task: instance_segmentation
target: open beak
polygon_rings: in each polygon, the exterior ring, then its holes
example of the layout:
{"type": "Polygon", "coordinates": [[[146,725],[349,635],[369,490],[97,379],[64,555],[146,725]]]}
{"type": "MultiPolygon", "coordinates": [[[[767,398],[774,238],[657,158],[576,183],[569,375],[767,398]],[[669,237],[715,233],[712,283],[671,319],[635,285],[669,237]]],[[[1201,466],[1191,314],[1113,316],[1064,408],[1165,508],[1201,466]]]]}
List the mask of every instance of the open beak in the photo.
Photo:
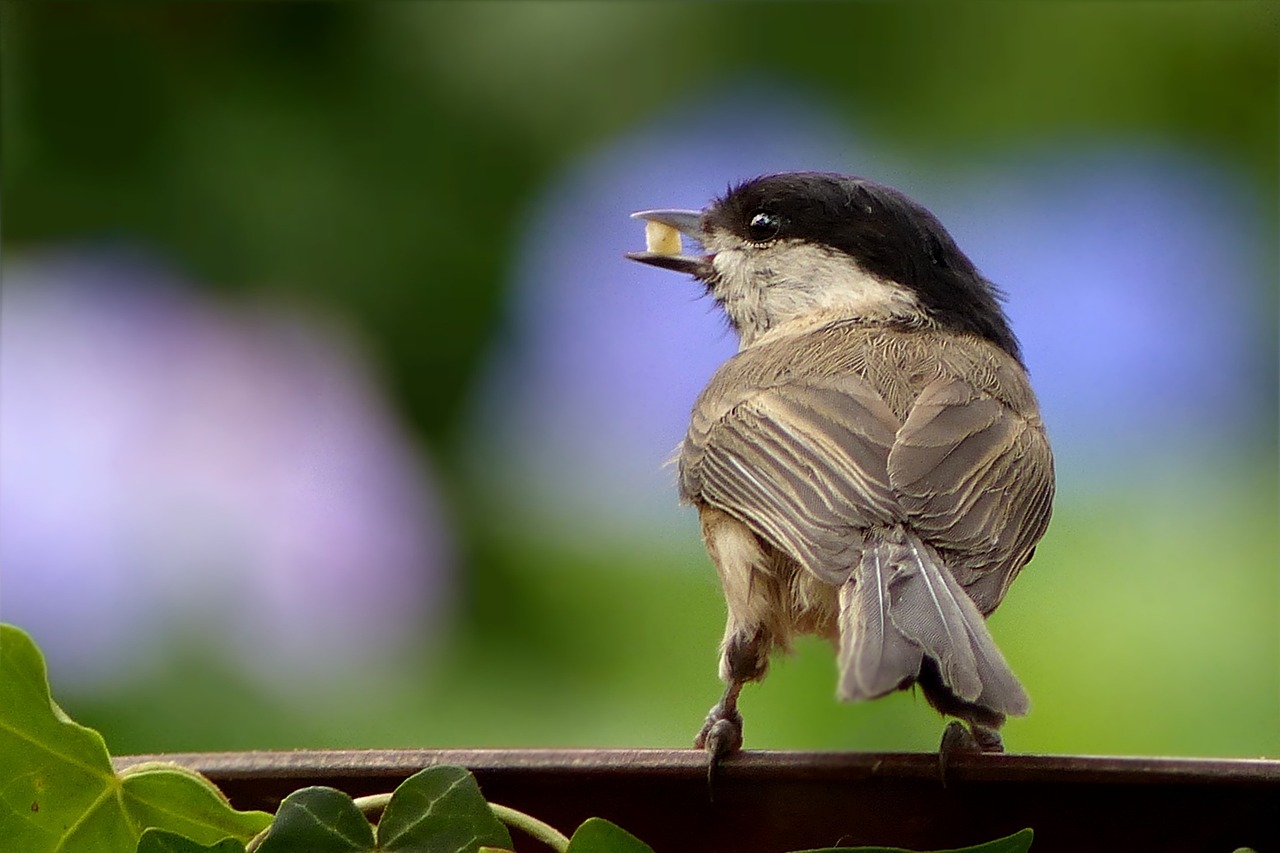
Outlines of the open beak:
{"type": "MultiPolygon", "coordinates": [[[[670,254],[649,251],[625,253],[625,257],[643,263],[705,279],[714,271],[708,255],[670,254]]],[[[632,218],[665,225],[696,241],[701,241],[701,226],[702,212],[690,210],[647,210],[631,214],[632,218]]]]}

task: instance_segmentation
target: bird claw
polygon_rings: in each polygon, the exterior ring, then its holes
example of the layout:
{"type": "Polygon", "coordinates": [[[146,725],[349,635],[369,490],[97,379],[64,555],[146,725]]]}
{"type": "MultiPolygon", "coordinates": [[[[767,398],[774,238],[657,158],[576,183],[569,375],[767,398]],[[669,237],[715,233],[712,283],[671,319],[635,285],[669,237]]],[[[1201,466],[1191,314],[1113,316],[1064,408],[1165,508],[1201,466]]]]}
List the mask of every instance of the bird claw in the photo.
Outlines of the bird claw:
{"type": "Polygon", "coordinates": [[[1002,753],[1005,749],[999,732],[994,729],[974,724],[969,727],[958,721],[952,720],[944,730],[939,749],[939,776],[945,788],[947,781],[947,771],[952,757],[961,754],[980,754],[986,752],[1002,753]]]}
{"type": "Polygon", "coordinates": [[[695,747],[704,748],[715,759],[724,758],[741,749],[743,743],[742,720],[740,715],[735,715],[736,719],[720,718],[713,721],[709,720],[708,724],[695,742],[695,747]]]}
{"type": "Polygon", "coordinates": [[[722,756],[727,755],[741,748],[742,742],[743,719],[734,702],[727,696],[709,710],[703,726],[693,742],[696,749],[704,749],[722,756]]]}
{"type": "Polygon", "coordinates": [[[694,741],[694,748],[703,749],[708,753],[708,766],[707,777],[710,796],[714,801],[714,789],[721,761],[741,749],[743,742],[743,718],[736,708],[726,709],[723,704],[717,704],[708,715],[706,722],[694,741]]]}

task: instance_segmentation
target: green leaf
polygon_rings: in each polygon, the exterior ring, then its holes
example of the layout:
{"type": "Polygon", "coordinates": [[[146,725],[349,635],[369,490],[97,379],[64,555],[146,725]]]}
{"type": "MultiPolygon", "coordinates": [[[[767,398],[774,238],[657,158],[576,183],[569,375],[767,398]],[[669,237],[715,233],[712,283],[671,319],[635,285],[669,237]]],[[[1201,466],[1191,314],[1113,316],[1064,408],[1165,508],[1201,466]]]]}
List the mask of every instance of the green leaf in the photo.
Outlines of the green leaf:
{"type": "Polygon", "coordinates": [[[229,836],[246,842],[270,824],[273,816],[264,812],[239,812],[233,809],[219,789],[199,773],[172,763],[150,762],[125,769],[118,775],[122,783],[121,802],[131,822],[136,826],[163,828],[204,844],[211,844],[229,836]]]}
{"type": "Polygon", "coordinates": [[[432,853],[476,853],[481,846],[512,848],[512,842],[506,828],[496,817],[481,793],[473,775],[459,766],[437,766],[424,769],[407,779],[394,792],[378,826],[379,849],[385,853],[413,852],[432,853]]]}
{"type": "MultiPolygon", "coordinates": [[[[936,851],[932,853],[1026,853],[1030,849],[1033,838],[1033,829],[1027,828],[1006,837],[970,847],[936,851]]],[[[800,851],[796,853],[913,853],[901,848],[869,847],[839,847],[800,851]]]]}
{"type": "Polygon", "coordinates": [[[200,843],[215,843],[229,836],[246,841],[270,823],[271,816],[261,812],[236,812],[211,783],[193,772],[173,765],[149,765],[114,774],[103,738],[95,731],[71,721],[54,703],[49,692],[45,662],[29,635],[12,625],[0,625],[0,835],[9,849],[32,853],[75,850],[79,853],[134,853],[143,830],[150,826],[173,830],[200,843]]]}
{"type": "Polygon", "coordinates": [[[228,838],[211,845],[202,845],[176,833],[150,827],[142,835],[137,847],[136,853],[245,853],[245,845],[237,839],[228,838]]]}
{"type": "Polygon", "coordinates": [[[282,802],[269,832],[256,853],[296,853],[301,850],[310,853],[367,853],[376,849],[372,827],[351,798],[343,792],[327,787],[318,786],[301,789],[291,794],[282,802]]]}
{"type": "Polygon", "coordinates": [[[97,732],[72,722],[51,701],[44,662],[30,637],[13,626],[0,625],[0,834],[14,850],[51,851],[58,847],[91,851],[133,851],[138,837],[114,806],[118,788],[103,739],[97,732]]]}
{"type": "Polygon", "coordinates": [[[573,833],[566,853],[653,853],[652,848],[629,833],[609,821],[599,818],[589,818],[573,833]]]}

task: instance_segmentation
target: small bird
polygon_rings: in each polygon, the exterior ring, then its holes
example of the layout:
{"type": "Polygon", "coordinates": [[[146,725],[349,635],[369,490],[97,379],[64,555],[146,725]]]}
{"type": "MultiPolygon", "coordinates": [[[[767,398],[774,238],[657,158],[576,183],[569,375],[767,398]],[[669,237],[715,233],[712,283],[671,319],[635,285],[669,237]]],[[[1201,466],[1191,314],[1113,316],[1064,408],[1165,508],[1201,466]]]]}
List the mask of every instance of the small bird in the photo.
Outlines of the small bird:
{"type": "Polygon", "coordinates": [[[738,184],[703,210],[650,210],[636,213],[661,251],[629,252],[629,259],[694,276],[723,310],[740,340],[740,350],[719,368],[697,400],[678,457],[680,497],[698,510],[704,544],[717,570],[728,609],[718,673],[727,687],[694,741],[710,753],[710,767],[742,747],[742,718],[736,704],[744,683],[764,678],[773,649],[788,649],[794,635],[814,634],[831,640],[838,656],[838,698],[851,702],[872,699],[918,684],[932,707],[952,718],[939,748],[943,763],[951,751],[1003,751],[999,730],[1008,716],[1028,713],[1030,700],[985,625],[1047,529],[1054,491],[1053,458],[1018,343],[1000,303],[1004,294],[983,276],[930,211],[894,189],[867,180],[830,173],[800,172],[764,176],[738,184]],[[671,228],[701,243],[704,254],[685,254],[671,228]]]}

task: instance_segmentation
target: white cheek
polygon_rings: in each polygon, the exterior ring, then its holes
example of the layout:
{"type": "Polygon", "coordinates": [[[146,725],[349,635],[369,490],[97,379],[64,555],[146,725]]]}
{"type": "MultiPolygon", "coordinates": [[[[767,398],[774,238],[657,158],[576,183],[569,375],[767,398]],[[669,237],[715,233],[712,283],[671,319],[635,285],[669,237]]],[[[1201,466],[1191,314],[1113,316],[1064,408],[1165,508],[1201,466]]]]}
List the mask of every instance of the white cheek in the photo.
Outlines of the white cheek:
{"type": "Polygon", "coordinates": [[[741,293],[749,288],[760,289],[761,284],[752,258],[749,252],[739,249],[727,249],[716,252],[712,259],[712,264],[718,275],[716,290],[728,293],[741,293]]]}
{"type": "Polygon", "coordinates": [[[862,271],[841,266],[837,269],[815,274],[821,277],[808,280],[826,281],[827,285],[816,290],[806,286],[800,289],[812,299],[812,308],[870,318],[887,318],[920,315],[923,311],[916,297],[902,286],[876,278],[862,271]]]}
{"type": "Polygon", "coordinates": [[[800,242],[783,242],[760,248],[724,239],[707,243],[707,249],[714,252],[712,262],[717,274],[712,292],[741,333],[743,347],[749,345],[765,332],[798,323],[804,325],[841,318],[858,318],[869,320],[909,319],[915,322],[928,322],[924,310],[913,293],[901,285],[872,276],[844,254],[828,248],[800,242]]]}
{"type": "Polygon", "coordinates": [[[772,326],[769,304],[771,298],[770,273],[760,262],[761,258],[754,251],[735,248],[718,251],[714,256],[712,262],[717,274],[712,293],[739,332],[742,344],[747,346],[760,332],[772,326]]]}

